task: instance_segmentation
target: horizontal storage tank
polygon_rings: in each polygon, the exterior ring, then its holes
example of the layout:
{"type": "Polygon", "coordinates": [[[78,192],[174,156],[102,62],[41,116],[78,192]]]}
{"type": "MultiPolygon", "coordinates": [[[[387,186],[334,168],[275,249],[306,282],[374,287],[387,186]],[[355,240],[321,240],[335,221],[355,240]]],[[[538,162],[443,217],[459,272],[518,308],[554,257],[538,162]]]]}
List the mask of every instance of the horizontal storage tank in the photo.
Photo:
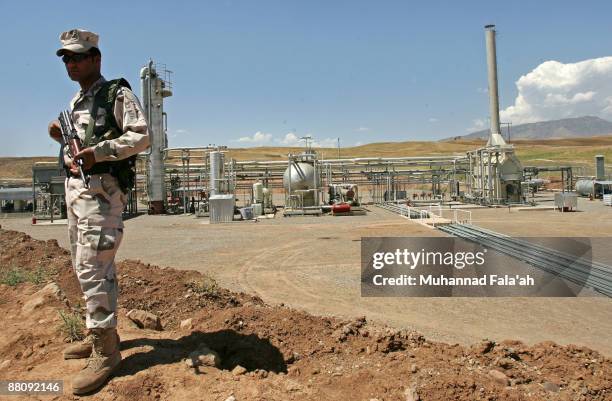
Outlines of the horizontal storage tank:
{"type": "Polygon", "coordinates": [[[347,203],[338,203],[340,204],[335,204],[331,206],[332,211],[334,214],[341,213],[347,213],[351,211],[351,206],[347,203]]]}
{"type": "Polygon", "coordinates": [[[594,180],[587,180],[581,179],[583,180],[577,180],[575,185],[576,191],[579,195],[584,196],[594,195],[594,180]]]}

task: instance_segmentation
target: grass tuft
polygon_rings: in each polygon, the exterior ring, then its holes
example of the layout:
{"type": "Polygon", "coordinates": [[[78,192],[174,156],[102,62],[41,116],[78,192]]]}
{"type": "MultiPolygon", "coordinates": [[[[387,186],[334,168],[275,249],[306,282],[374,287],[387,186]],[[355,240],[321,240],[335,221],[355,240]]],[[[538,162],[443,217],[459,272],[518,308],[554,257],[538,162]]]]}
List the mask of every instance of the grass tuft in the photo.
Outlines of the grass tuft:
{"type": "Polygon", "coordinates": [[[32,271],[25,270],[14,266],[7,270],[0,270],[0,283],[11,286],[15,286],[25,282],[30,282],[37,285],[45,283],[49,280],[50,274],[46,269],[40,266],[32,271]]]}
{"type": "Polygon", "coordinates": [[[12,269],[6,270],[0,272],[0,283],[11,286],[15,286],[19,284],[27,281],[25,272],[19,268],[13,267],[12,269]]]}
{"type": "Polygon", "coordinates": [[[85,338],[85,325],[82,318],[79,314],[72,312],[65,312],[59,309],[59,314],[62,320],[59,329],[62,334],[67,339],[71,342],[80,341],[85,338]]]}

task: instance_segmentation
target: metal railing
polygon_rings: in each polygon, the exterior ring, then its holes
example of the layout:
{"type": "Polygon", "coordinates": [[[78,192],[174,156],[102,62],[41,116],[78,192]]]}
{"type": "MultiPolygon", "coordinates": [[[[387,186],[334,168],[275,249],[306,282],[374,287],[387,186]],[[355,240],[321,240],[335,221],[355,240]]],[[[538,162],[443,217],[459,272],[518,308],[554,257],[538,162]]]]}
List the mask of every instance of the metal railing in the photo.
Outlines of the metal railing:
{"type": "Polygon", "coordinates": [[[405,204],[389,202],[376,204],[377,206],[410,219],[445,219],[454,224],[472,224],[472,212],[467,210],[457,209],[443,209],[440,204],[434,205],[430,205],[426,208],[420,207],[409,206],[405,204]]]}

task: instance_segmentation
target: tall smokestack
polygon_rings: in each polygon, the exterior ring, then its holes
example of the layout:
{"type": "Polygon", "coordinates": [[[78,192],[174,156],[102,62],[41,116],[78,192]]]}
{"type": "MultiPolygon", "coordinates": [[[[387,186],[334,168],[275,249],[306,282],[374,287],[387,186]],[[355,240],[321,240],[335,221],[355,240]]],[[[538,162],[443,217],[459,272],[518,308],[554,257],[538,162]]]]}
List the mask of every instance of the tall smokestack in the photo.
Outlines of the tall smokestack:
{"type": "Polygon", "coordinates": [[[490,135],[486,146],[505,146],[506,143],[501,135],[499,119],[499,107],[498,86],[497,71],[495,31],[495,25],[485,25],[485,34],[487,55],[488,77],[489,106],[490,116],[490,135]]]}

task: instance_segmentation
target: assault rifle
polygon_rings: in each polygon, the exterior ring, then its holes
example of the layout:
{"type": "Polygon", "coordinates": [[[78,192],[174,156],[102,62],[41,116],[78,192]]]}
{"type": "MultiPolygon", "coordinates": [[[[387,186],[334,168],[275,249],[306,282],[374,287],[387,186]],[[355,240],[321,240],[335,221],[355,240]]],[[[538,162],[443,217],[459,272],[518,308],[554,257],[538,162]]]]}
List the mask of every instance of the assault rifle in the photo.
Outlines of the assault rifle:
{"type": "Polygon", "coordinates": [[[86,188],[89,188],[89,176],[85,175],[83,168],[83,160],[81,159],[75,160],[74,155],[81,151],[82,146],[81,141],[77,134],[77,132],[70,115],[69,111],[65,110],[60,113],[58,120],[59,119],[62,137],[62,148],[65,144],[69,144],[67,149],[68,155],[73,161],[73,163],[77,163],[80,175],[86,188]]]}

